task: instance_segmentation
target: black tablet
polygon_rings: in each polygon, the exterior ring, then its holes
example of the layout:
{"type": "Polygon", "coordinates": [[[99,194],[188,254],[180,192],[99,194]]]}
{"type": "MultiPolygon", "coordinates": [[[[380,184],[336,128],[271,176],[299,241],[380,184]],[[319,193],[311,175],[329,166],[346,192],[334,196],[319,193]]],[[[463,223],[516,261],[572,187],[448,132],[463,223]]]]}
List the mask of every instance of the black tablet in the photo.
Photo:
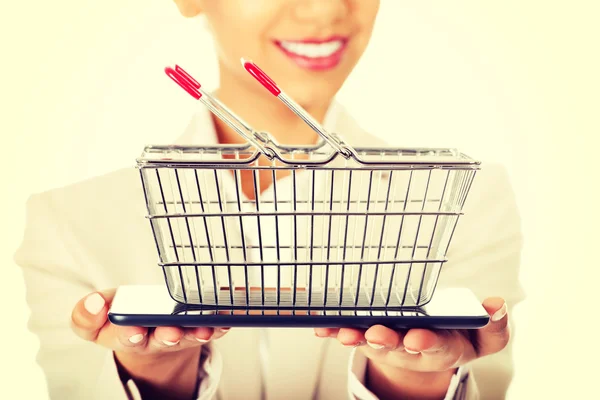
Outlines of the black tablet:
{"type": "Polygon", "coordinates": [[[164,326],[197,327],[201,326],[222,327],[329,327],[334,328],[343,327],[366,328],[379,324],[395,329],[421,328],[438,329],[473,329],[485,326],[489,320],[489,316],[479,301],[470,290],[462,288],[438,289],[429,303],[421,307],[415,308],[380,310],[361,309],[361,310],[311,308],[307,309],[248,309],[186,305],[177,302],[172,299],[164,285],[144,286],[119,286],[109,312],[109,320],[115,325],[152,327],[164,326]]]}

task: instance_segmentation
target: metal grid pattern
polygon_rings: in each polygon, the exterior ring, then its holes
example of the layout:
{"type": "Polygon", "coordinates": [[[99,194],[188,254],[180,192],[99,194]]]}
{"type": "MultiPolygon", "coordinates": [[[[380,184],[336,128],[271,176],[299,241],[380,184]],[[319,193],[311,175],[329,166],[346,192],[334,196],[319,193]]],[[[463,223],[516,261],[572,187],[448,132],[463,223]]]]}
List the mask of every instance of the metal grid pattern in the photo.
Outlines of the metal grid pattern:
{"type": "Polygon", "coordinates": [[[208,147],[149,146],[138,162],[152,228],[169,292],[176,301],[187,304],[244,309],[280,310],[291,309],[386,310],[424,305],[432,297],[452,236],[479,164],[455,151],[444,149],[352,149],[352,157],[343,157],[320,146],[279,147],[276,158],[266,164],[247,146],[224,145],[208,147]]]}

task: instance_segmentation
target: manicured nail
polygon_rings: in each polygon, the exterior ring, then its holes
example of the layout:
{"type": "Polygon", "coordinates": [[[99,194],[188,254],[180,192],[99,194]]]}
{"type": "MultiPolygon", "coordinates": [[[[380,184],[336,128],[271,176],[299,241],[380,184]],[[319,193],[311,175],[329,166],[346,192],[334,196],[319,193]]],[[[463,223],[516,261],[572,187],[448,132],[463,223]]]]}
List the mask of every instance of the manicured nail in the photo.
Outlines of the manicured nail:
{"type": "Polygon", "coordinates": [[[135,334],[129,338],[129,341],[134,344],[140,343],[144,338],[144,335],[142,334],[135,334]]]}
{"type": "Polygon", "coordinates": [[[221,333],[222,332],[226,332],[230,330],[232,328],[220,328],[221,333]]]}
{"type": "Polygon", "coordinates": [[[105,305],[105,301],[101,295],[97,293],[93,293],[86,298],[84,302],[84,307],[90,314],[95,315],[99,314],[102,309],[103,309],[105,305]]]}
{"type": "Polygon", "coordinates": [[[502,319],[506,315],[507,311],[507,306],[505,302],[498,311],[496,311],[492,317],[492,321],[495,322],[496,322],[502,319]]]}
{"type": "Polygon", "coordinates": [[[179,343],[179,341],[173,342],[167,340],[163,340],[163,343],[168,346],[173,346],[179,343]]]}
{"type": "Polygon", "coordinates": [[[201,343],[207,343],[209,340],[206,339],[196,338],[197,341],[201,343]]]}
{"type": "Polygon", "coordinates": [[[386,346],[381,344],[372,343],[368,341],[367,342],[367,343],[371,348],[376,349],[382,349],[386,346]]]}
{"type": "Polygon", "coordinates": [[[415,354],[420,354],[420,351],[417,351],[409,349],[405,347],[404,349],[408,354],[417,355],[415,354]]]}

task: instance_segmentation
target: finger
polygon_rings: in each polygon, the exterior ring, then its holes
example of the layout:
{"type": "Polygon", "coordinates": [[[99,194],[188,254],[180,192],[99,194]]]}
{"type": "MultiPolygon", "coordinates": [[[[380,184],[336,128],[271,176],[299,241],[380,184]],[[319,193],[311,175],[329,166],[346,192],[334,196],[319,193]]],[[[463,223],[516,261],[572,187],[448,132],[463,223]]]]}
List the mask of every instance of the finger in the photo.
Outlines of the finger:
{"type": "Polygon", "coordinates": [[[387,350],[402,350],[403,348],[402,340],[404,336],[404,332],[398,332],[381,325],[375,325],[368,329],[364,335],[368,345],[372,348],[378,350],[386,349],[387,350]]]}
{"type": "Polygon", "coordinates": [[[448,341],[449,337],[444,337],[440,334],[426,329],[410,329],[404,337],[403,342],[405,351],[410,354],[418,354],[425,351],[432,353],[443,351],[448,345],[448,341]]]}
{"type": "Polygon", "coordinates": [[[184,335],[183,329],[178,327],[157,327],[150,335],[149,347],[158,350],[162,350],[179,347],[179,345],[184,335]]]}
{"type": "Polygon", "coordinates": [[[419,364],[415,366],[419,371],[446,371],[456,367],[474,359],[476,355],[472,345],[466,337],[459,330],[443,330],[411,329],[406,334],[403,341],[405,353],[413,360],[418,361],[419,364]]]}
{"type": "Polygon", "coordinates": [[[96,343],[108,348],[118,351],[124,349],[130,349],[137,348],[142,349],[146,347],[148,340],[148,329],[144,327],[132,326],[118,326],[107,322],[103,328],[100,331],[97,338],[96,343]]]}
{"type": "Polygon", "coordinates": [[[115,294],[115,289],[102,292],[94,292],[81,299],[75,306],[72,311],[71,320],[72,329],[76,334],[85,340],[94,341],[97,337],[100,330],[107,321],[107,314],[108,308],[115,294]]]}
{"type": "Polygon", "coordinates": [[[210,327],[198,327],[194,328],[186,329],[184,335],[185,339],[193,342],[203,344],[209,342],[213,337],[214,329],[210,327]]]}
{"type": "Polygon", "coordinates": [[[222,337],[229,332],[231,328],[229,327],[217,327],[219,328],[214,328],[214,331],[212,339],[214,340],[218,339],[222,337]]]}
{"type": "Polygon", "coordinates": [[[345,346],[354,347],[366,344],[366,340],[364,334],[365,334],[365,330],[349,328],[341,328],[337,334],[337,340],[345,346]]]}
{"type": "Polygon", "coordinates": [[[314,331],[316,336],[322,338],[333,337],[337,337],[338,333],[339,333],[340,329],[336,328],[315,328],[314,331]]]}
{"type": "Polygon", "coordinates": [[[507,304],[501,297],[497,297],[485,299],[482,305],[487,312],[490,316],[490,323],[484,328],[488,331],[501,331],[507,327],[508,323],[508,315],[507,304]]]}
{"type": "Polygon", "coordinates": [[[480,356],[492,354],[502,350],[508,343],[510,339],[510,330],[507,304],[501,297],[487,298],[482,304],[490,316],[490,321],[486,326],[478,330],[476,337],[476,347],[480,356]]]}

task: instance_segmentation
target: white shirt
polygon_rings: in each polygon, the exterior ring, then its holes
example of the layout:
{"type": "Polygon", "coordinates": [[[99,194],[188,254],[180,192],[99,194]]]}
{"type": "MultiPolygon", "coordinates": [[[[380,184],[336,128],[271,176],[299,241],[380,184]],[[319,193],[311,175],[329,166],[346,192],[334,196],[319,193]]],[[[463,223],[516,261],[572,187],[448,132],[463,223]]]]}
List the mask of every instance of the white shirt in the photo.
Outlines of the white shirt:
{"type": "MultiPolygon", "coordinates": [[[[145,210],[137,172],[132,168],[34,196],[28,201],[26,234],[16,257],[26,279],[28,301],[32,312],[30,328],[40,337],[41,346],[38,359],[47,376],[51,396],[62,399],[96,398],[113,399],[140,398],[134,382],[130,381],[123,386],[118,375],[112,352],[80,340],[70,330],[69,318],[73,305],[89,292],[126,284],[164,284],[164,279],[156,261],[156,252],[150,228],[144,218],[145,210]]],[[[261,398],[263,393],[268,398],[330,398],[376,399],[364,384],[366,359],[361,352],[345,348],[331,339],[316,339],[310,330],[269,329],[265,330],[232,329],[226,336],[204,347],[205,359],[199,369],[201,380],[198,399],[261,398]]],[[[481,300],[489,296],[503,296],[510,309],[524,297],[518,282],[521,239],[519,219],[511,188],[504,170],[500,166],[483,164],[474,184],[448,254],[449,261],[443,268],[437,287],[469,287],[481,300]]],[[[446,398],[503,398],[512,375],[510,344],[503,352],[481,359],[461,368],[451,381],[446,398]]],[[[340,134],[352,145],[386,145],[364,131],[337,103],[329,111],[324,124],[327,129],[340,134]]],[[[216,134],[208,111],[201,111],[195,117],[177,144],[216,144],[216,134]]]]}

